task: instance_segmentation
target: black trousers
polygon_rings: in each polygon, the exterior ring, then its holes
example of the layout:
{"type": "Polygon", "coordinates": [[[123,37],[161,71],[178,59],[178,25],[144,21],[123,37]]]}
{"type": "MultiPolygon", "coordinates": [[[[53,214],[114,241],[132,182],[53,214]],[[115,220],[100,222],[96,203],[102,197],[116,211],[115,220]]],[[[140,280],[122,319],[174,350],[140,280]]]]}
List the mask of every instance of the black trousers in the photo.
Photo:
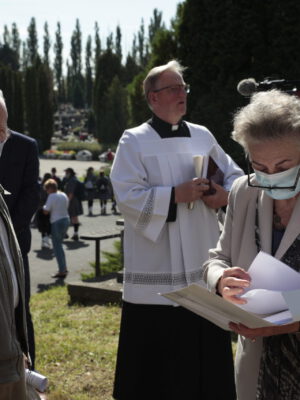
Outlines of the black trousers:
{"type": "Polygon", "coordinates": [[[236,399],[234,379],[233,359],[231,347],[231,337],[230,333],[219,328],[208,321],[181,307],[154,305],[142,305],[123,302],[121,325],[113,397],[118,400],[218,400],[222,399],[231,400],[236,399]]]}
{"type": "Polygon", "coordinates": [[[17,237],[22,255],[23,262],[24,268],[25,290],[25,305],[27,324],[28,342],[29,348],[29,352],[32,364],[32,369],[34,369],[35,363],[35,340],[34,329],[31,315],[30,310],[30,297],[31,293],[30,280],[30,270],[28,258],[28,254],[30,250],[31,244],[31,232],[29,227],[20,233],[17,233],[17,237]]]}
{"type": "Polygon", "coordinates": [[[24,267],[25,285],[25,307],[26,311],[27,327],[28,338],[29,352],[32,364],[32,369],[34,369],[35,363],[35,342],[34,329],[31,315],[30,310],[30,272],[29,268],[28,255],[26,254],[27,255],[22,255],[24,267]]]}

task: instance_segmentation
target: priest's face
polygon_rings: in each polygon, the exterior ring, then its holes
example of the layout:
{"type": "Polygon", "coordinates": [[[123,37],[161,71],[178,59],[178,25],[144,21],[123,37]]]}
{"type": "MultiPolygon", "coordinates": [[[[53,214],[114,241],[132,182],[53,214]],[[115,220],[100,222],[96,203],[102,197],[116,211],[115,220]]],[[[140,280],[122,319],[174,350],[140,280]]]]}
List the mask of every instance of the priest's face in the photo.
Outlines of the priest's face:
{"type": "Polygon", "coordinates": [[[155,115],[156,115],[163,120],[171,124],[177,124],[186,113],[186,106],[187,94],[185,88],[185,83],[181,74],[170,70],[163,72],[157,81],[154,90],[149,93],[149,100],[150,104],[155,115]]]}

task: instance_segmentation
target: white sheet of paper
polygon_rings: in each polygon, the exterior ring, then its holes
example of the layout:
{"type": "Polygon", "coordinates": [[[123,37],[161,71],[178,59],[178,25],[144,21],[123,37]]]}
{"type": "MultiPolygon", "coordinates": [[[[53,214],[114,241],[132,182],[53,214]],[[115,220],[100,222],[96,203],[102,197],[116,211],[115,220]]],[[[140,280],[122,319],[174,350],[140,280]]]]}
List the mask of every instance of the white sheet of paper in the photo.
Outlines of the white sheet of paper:
{"type": "Polygon", "coordinates": [[[248,271],[251,277],[251,285],[249,290],[261,288],[262,289],[285,291],[300,289],[300,274],[281,261],[264,252],[260,251],[255,258],[252,263],[248,271]]]}
{"type": "Polygon", "coordinates": [[[203,155],[195,155],[194,157],[193,155],[193,160],[196,176],[198,178],[202,177],[202,174],[203,164],[205,156],[203,155]]]}
{"type": "Polygon", "coordinates": [[[272,315],[268,317],[265,317],[264,320],[274,324],[281,325],[289,323],[293,321],[293,318],[290,311],[282,311],[284,312],[277,313],[272,315]]]}
{"type": "Polygon", "coordinates": [[[264,252],[260,251],[253,261],[248,271],[251,277],[251,285],[241,297],[247,299],[247,304],[238,306],[245,310],[257,314],[263,314],[276,313],[290,309],[282,292],[291,290],[300,289],[300,274],[284,263],[270,255],[264,252]]]}
{"type": "Polygon", "coordinates": [[[240,297],[247,300],[247,303],[243,305],[239,305],[239,307],[249,312],[257,314],[270,314],[277,313],[284,310],[288,310],[288,306],[281,292],[279,291],[273,291],[265,289],[254,289],[248,291],[240,297]]]}

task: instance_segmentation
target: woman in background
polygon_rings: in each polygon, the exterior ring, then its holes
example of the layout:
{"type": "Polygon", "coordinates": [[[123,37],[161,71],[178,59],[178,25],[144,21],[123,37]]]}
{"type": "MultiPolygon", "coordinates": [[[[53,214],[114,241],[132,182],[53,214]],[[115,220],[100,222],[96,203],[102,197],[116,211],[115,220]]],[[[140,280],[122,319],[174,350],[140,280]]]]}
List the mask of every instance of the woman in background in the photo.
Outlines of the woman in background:
{"type": "Polygon", "coordinates": [[[68,198],[66,194],[62,192],[57,190],[57,185],[56,180],[50,179],[45,182],[44,187],[48,195],[47,201],[43,208],[45,214],[50,214],[51,230],[51,235],[53,247],[58,266],[58,272],[51,277],[56,278],[65,278],[68,272],[67,269],[65,255],[63,247],[63,240],[68,228],[70,221],[68,213],[68,198]]]}

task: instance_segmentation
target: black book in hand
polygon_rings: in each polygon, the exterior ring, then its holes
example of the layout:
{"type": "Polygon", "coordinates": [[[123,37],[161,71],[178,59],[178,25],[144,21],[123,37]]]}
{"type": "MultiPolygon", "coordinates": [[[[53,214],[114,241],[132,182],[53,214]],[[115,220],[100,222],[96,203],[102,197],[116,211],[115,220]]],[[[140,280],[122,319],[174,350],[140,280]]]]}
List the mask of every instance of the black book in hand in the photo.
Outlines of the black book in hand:
{"type": "Polygon", "coordinates": [[[209,181],[209,189],[203,194],[206,195],[211,195],[215,194],[216,190],[213,187],[211,183],[212,181],[217,184],[221,186],[223,186],[224,180],[224,174],[222,170],[220,169],[211,156],[209,156],[207,171],[206,177],[209,181]]]}

